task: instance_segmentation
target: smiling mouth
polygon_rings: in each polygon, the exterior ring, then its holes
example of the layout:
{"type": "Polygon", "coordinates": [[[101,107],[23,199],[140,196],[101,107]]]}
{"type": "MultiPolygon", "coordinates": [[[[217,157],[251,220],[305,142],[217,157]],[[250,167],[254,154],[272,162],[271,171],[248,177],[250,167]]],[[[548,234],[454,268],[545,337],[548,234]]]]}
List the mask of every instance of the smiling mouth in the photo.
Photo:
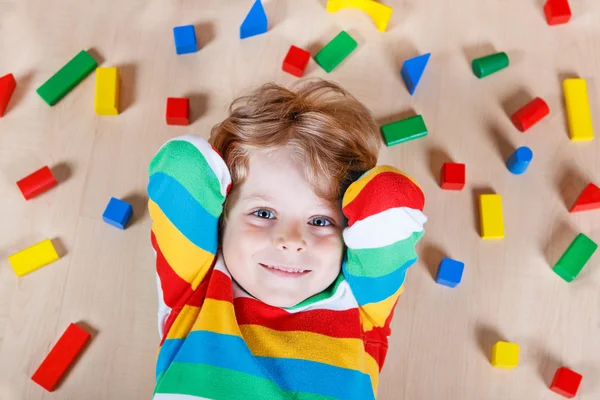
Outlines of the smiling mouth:
{"type": "Polygon", "coordinates": [[[283,274],[286,276],[302,276],[312,271],[309,270],[290,268],[281,266],[273,265],[268,265],[260,263],[259,263],[262,267],[274,273],[281,274],[279,275],[283,274]]]}

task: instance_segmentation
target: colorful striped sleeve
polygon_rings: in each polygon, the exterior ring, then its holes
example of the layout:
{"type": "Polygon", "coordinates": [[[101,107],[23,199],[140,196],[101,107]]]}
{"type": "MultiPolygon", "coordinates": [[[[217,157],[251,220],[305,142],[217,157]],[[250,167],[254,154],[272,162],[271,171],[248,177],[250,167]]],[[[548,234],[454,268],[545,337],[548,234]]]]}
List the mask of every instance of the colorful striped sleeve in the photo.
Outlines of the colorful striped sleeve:
{"type": "MultiPolygon", "coordinates": [[[[186,135],[169,141],[159,150],[152,160],[149,167],[148,202],[149,211],[152,222],[152,244],[156,254],[156,269],[159,286],[159,314],[161,309],[168,314],[175,307],[182,308],[201,283],[212,265],[216,255],[218,240],[218,223],[231,182],[230,174],[221,156],[204,138],[194,135],[186,135]]],[[[159,332],[162,319],[166,320],[166,315],[159,315],[159,332]]]]}
{"type": "Polygon", "coordinates": [[[347,249],[342,268],[343,273],[351,288],[360,308],[361,320],[364,332],[382,329],[389,335],[389,325],[394,308],[403,288],[407,269],[418,260],[414,247],[423,235],[423,226],[427,219],[423,213],[424,195],[420,188],[412,179],[392,166],[377,166],[364,174],[349,186],[343,196],[342,209],[348,221],[348,226],[344,229],[343,236],[347,249]]]}

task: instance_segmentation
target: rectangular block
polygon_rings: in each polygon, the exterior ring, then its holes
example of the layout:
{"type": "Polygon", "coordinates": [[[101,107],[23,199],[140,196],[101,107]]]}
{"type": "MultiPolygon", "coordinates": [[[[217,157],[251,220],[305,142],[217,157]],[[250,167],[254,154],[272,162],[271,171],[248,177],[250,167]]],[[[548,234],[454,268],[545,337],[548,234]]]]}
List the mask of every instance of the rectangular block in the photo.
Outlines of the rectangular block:
{"type": "Polygon", "coordinates": [[[18,181],[17,184],[25,199],[28,200],[44,192],[57,185],[57,181],[48,166],[45,166],[26,177],[18,181]]]}
{"type": "Polygon", "coordinates": [[[390,146],[423,137],[428,134],[427,128],[421,115],[417,115],[403,120],[397,121],[381,126],[381,131],[384,141],[387,146],[390,146]]]}
{"type": "Polygon", "coordinates": [[[329,73],[347,57],[357,47],[357,43],[346,31],[342,31],[317,53],[314,58],[317,64],[321,66],[325,71],[329,73]]]}
{"type": "Polygon", "coordinates": [[[512,369],[518,366],[519,358],[519,345],[515,343],[506,342],[502,341],[498,341],[493,347],[492,354],[492,358],[491,362],[494,367],[506,369],[512,369]]]}
{"type": "Polygon", "coordinates": [[[9,74],[0,77],[0,116],[1,118],[4,114],[9,102],[16,87],[16,81],[13,75],[9,73],[9,74]]]}
{"type": "Polygon", "coordinates": [[[185,26],[180,26],[173,28],[173,32],[176,50],[176,54],[180,55],[182,54],[195,53],[198,49],[194,25],[187,25],[185,26]]]}
{"type": "Polygon", "coordinates": [[[23,276],[59,259],[59,257],[50,239],[47,239],[8,257],[8,260],[16,274],[19,277],[23,276]]]}
{"type": "Polygon", "coordinates": [[[101,67],[96,69],[96,82],[94,103],[94,107],[97,115],[118,115],[119,111],[119,97],[120,87],[118,69],[115,67],[109,67],[103,68],[101,67]]]}
{"type": "Polygon", "coordinates": [[[580,233],[573,241],[565,252],[557,262],[553,268],[553,271],[566,281],[571,282],[581,271],[597,249],[598,245],[585,235],[580,233]]]}
{"type": "Polygon", "coordinates": [[[504,225],[503,220],[502,199],[500,195],[496,194],[484,194],[480,196],[480,211],[481,233],[481,237],[486,240],[493,239],[500,239],[504,238],[504,225]]]}
{"type": "Polygon", "coordinates": [[[55,104],[96,68],[98,64],[88,52],[83,50],[72,59],[56,73],[41,86],[37,90],[38,95],[50,106],[55,104]]]}
{"type": "Polygon", "coordinates": [[[71,323],[62,335],[33,375],[31,379],[48,391],[52,391],[65,372],[86,344],[90,337],[89,333],[74,323],[71,323]]]}
{"type": "Polygon", "coordinates": [[[591,115],[586,82],[584,79],[564,79],[563,85],[570,137],[572,141],[588,141],[594,138],[591,115]]]}

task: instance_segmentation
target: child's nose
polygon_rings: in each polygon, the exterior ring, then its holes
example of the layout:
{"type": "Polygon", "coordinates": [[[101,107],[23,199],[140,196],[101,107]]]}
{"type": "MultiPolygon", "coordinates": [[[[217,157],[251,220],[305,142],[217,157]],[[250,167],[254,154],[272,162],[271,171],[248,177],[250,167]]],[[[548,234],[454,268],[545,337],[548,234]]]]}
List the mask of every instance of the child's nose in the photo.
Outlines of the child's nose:
{"type": "Polygon", "coordinates": [[[283,250],[297,252],[305,251],[307,246],[306,241],[302,237],[302,236],[299,232],[295,231],[296,232],[286,232],[281,234],[276,241],[276,245],[279,250],[283,250]]]}

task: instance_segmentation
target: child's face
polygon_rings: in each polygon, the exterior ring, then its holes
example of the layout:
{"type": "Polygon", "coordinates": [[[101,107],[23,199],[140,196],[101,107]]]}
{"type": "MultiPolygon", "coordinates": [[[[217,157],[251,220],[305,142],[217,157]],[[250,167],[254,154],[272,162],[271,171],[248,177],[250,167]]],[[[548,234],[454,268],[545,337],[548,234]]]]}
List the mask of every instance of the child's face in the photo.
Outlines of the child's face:
{"type": "Polygon", "coordinates": [[[317,197],[305,179],[301,167],[292,158],[289,149],[280,149],[271,152],[269,156],[263,151],[256,151],[250,156],[247,180],[241,185],[239,196],[230,209],[227,223],[223,233],[222,250],[225,262],[234,280],[251,295],[270,305],[278,307],[291,307],[327,288],[336,278],[340,271],[343,253],[342,235],[344,219],[339,205],[332,205],[317,197]]]}

